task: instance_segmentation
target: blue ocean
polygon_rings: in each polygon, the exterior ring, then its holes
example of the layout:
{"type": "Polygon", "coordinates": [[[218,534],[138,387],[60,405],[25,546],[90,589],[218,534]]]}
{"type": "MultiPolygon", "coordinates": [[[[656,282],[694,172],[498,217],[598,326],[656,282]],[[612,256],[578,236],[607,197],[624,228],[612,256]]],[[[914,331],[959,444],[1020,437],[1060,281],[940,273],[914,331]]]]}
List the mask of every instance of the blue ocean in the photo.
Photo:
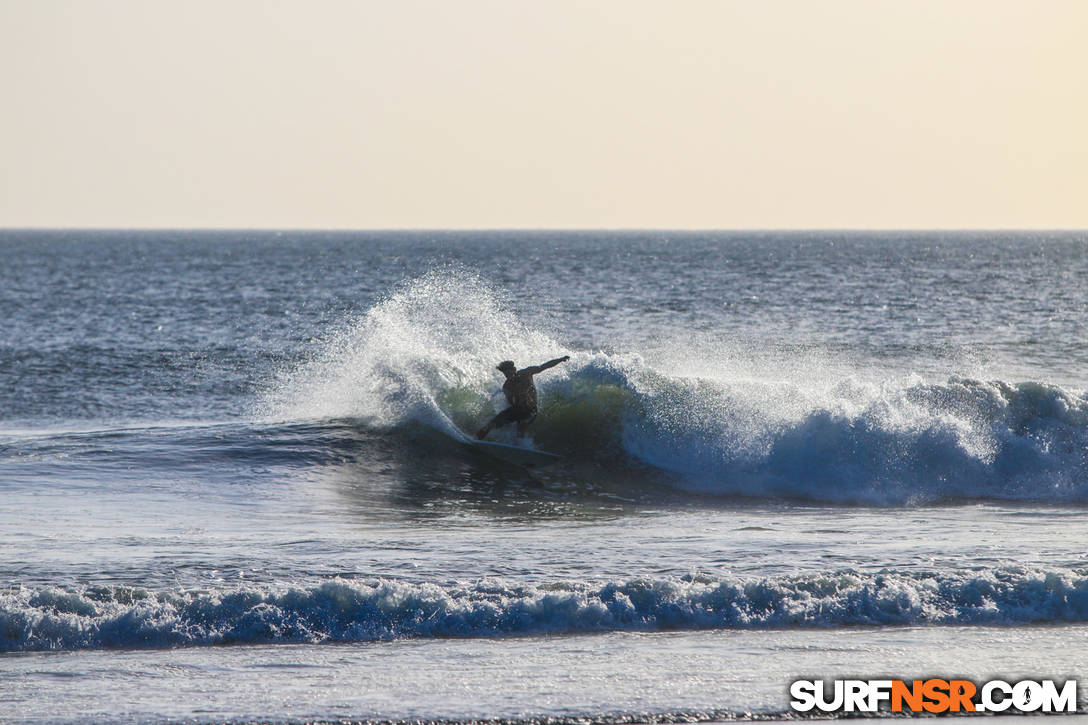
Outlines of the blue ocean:
{"type": "Polygon", "coordinates": [[[5,230],[0,242],[0,721],[25,723],[404,722],[582,723],[681,722],[790,717],[788,684],[804,677],[1079,678],[1084,709],[1088,673],[1088,234],[1081,232],[414,232],[5,230]],[[569,361],[536,375],[540,413],[520,443],[510,425],[490,438],[561,455],[552,466],[530,468],[482,453],[462,441],[505,406],[497,364],[509,358],[521,367],[568,355],[569,361]]]}

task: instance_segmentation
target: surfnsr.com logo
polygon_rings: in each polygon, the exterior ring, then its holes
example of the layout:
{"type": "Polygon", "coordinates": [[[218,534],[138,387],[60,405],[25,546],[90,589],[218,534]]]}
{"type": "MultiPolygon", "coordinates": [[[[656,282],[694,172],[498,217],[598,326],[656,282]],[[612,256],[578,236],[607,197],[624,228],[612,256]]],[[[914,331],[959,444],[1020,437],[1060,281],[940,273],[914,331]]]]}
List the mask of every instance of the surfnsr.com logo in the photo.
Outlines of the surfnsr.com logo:
{"type": "Polygon", "coordinates": [[[992,680],[978,685],[970,680],[930,678],[926,680],[850,679],[825,682],[821,680],[797,680],[790,685],[791,707],[795,712],[809,712],[815,709],[826,712],[858,712],[869,713],[881,711],[924,713],[968,712],[1001,712],[1008,711],[1052,713],[1077,711],[1077,680],[1067,680],[1059,686],[1055,680],[1024,680],[1012,683],[1000,680],[992,680]]]}

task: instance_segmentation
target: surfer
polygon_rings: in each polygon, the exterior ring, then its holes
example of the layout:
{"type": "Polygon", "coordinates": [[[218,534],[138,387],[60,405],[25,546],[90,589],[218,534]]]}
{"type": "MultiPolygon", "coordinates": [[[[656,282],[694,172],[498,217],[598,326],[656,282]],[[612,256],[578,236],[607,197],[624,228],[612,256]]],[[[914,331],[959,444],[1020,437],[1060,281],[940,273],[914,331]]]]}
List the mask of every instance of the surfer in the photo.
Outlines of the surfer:
{"type": "Polygon", "coordinates": [[[517,370],[515,362],[508,360],[502,362],[496,367],[507,377],[502,389],[510,407],[498,414],[477,432],[476,439],[483,440],[492,429],[504,426],[512,422],[517,422],[517,437],[523,436],[528,426],[537,416],[537,393],[533,379],[534,375],[568,360],[570,355],[554,359],[539,365],[517,370]]]}

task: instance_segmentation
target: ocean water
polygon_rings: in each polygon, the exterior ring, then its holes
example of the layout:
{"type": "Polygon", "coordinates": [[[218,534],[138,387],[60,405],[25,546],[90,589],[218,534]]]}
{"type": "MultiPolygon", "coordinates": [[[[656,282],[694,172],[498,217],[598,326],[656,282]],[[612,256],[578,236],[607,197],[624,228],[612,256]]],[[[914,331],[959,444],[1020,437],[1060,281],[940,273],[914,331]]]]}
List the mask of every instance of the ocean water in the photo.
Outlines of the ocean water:
{"type": "Polygon", "coordinates": [[[1077,678],[1088,685],[1088,241],[1086,233],[270,232],[6,231],[0,238],[0,721],[45,723],[363,720],[667,721],[789,716],[787,684],[803,676],[1077,678]],[[501,409],[499,360],[528,365],[563,355],[571,360],[536,377],[542,406],[526,444],[565,456],[554,466],[530,470],[482,455],[457,441],[501,409]]]}

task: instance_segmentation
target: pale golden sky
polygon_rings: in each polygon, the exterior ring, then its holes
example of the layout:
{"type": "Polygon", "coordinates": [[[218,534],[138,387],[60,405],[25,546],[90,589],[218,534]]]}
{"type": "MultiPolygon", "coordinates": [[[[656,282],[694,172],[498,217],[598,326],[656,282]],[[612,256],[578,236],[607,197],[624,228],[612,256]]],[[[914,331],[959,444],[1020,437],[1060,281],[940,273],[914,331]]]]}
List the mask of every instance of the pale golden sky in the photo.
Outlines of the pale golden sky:
{"type": "Polygon", "coordinates": [[[644,2],[637,0],[391,0],[380,2],[333,0],[0,0],[0,226],[370,228],[1088,228],[1088,0],[777,0],[644,2]]]}

